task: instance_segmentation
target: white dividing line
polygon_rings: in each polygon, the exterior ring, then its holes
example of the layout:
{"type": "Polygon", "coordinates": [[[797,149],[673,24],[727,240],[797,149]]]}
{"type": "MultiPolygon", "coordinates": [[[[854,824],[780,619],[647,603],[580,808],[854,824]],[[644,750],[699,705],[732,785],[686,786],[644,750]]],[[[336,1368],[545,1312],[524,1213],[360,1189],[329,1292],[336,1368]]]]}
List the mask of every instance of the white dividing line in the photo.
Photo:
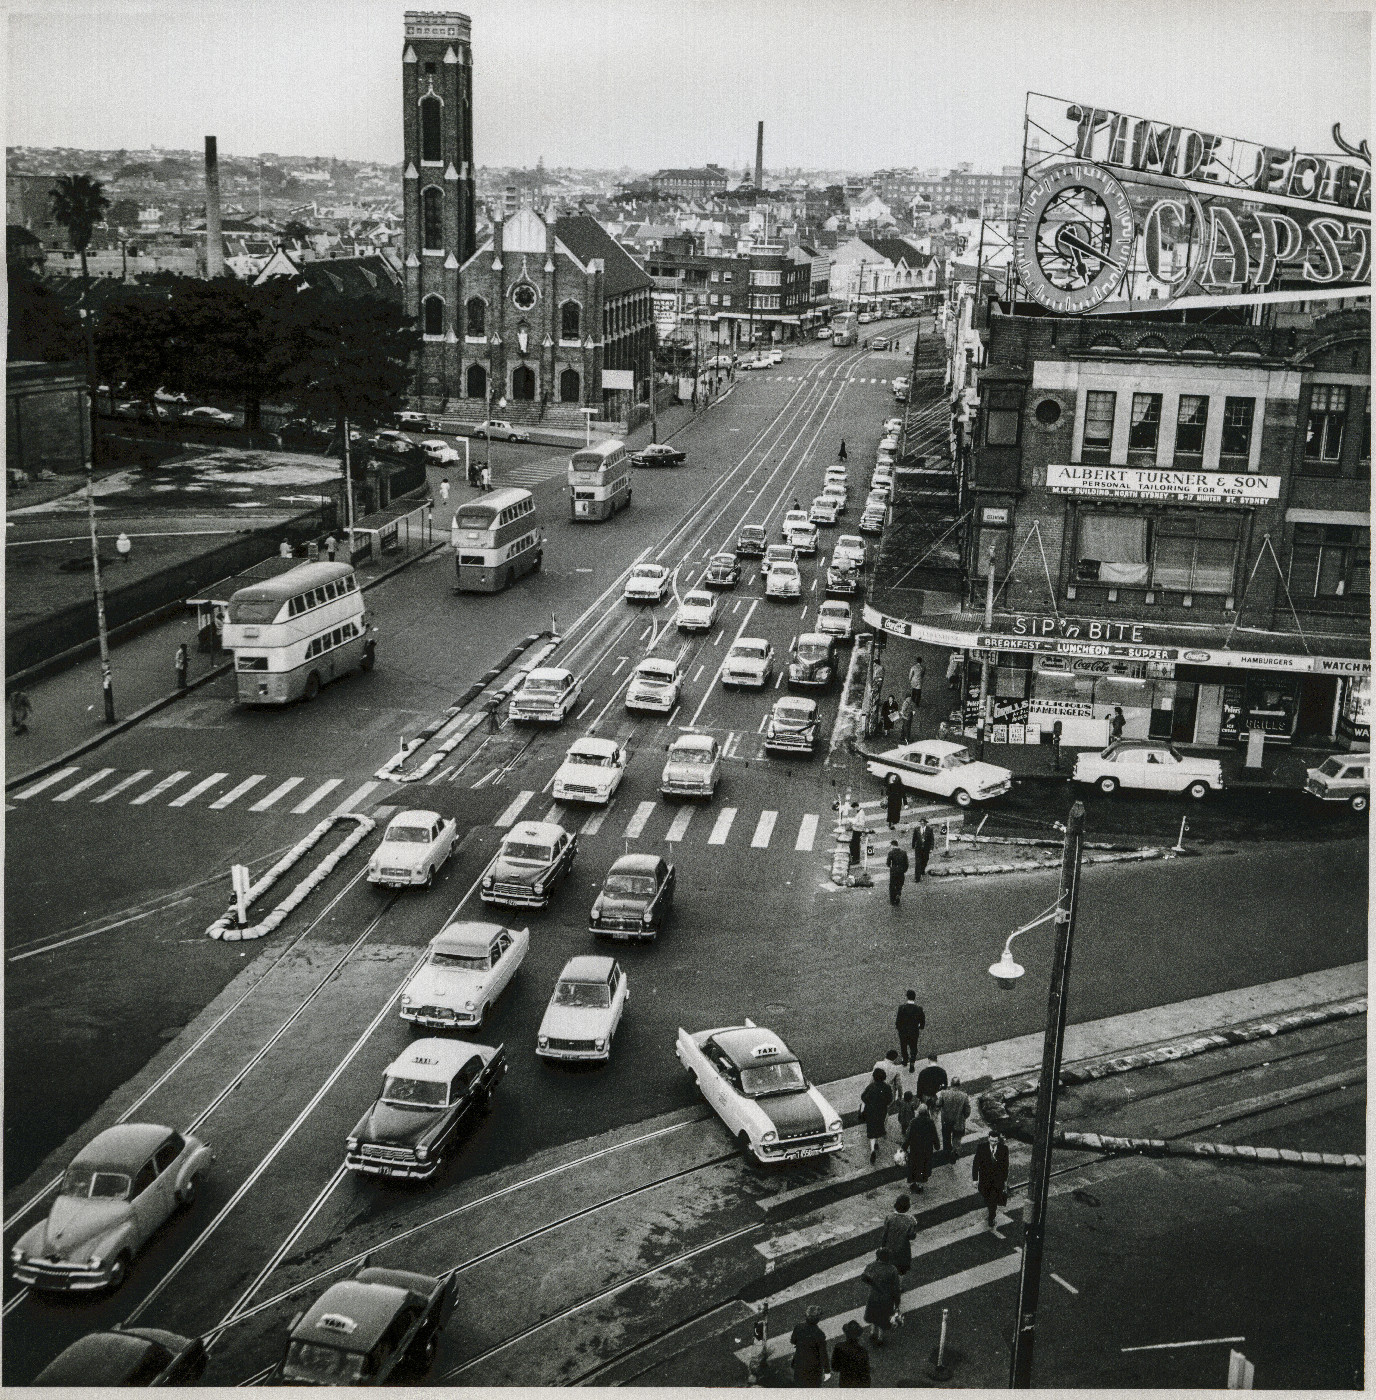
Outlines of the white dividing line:
{"type": "Polygon", "coordinates": [[[814,814],[808,814],[803,817],[795,843],[794,851],[813,851],[815,839],[818,824],[818,816],[814,814]]]}
{"type": "MultiPolygon", "coordinates": [[[[484,774],[471,785],[472,789],[477,789],[482,787],[495,777],[501,769],[494,767],[484,774]]],[[[458,775],[457,772],[451,781],[457,781],[458,775]]]]}
{"type": "Polygon", "coordinates": [[[334,810],[333,815],[339,815],[356,810],[359,804],[375,789],[380,785],[377,781],[366,781],[334,810]]]}
{"type": "Polygon", "coordinates": [[[92,803],[102,803],[110,800],[119,793],[140,782],[152,774],[153,770],[139,770],[98,796],[92,799],[92,803]]]}
{"type": "Polygon", "coordinates": [[[738,810],[735,806],[721,809],[708,840],[708,845],[721,846],[725,844],[738,810]]]}
{"type": "Polygon", "coordinates": [[[282,783],[265,797],[253,805],[249,810],[256,813],[266,811],[304,780],[300,777],[292,777],[282,783]]]}
{"type": "Polygon", "coordinates": [[[713,646],[720,646],[722,640],[725,634],[719,630],[718,630],[713,640],[713,646]]]}
{"type": "Polygon", "coordinates": [[[692,677],[692,682],[695,683],[701,676],[706,668],[705,669],[705,664],[700,664],[692,677]]]}
{"type": "Polygon", "coordinates": [[[146,792],[135,798],[131,801],[130,805],[142,805],[154,799],[179,783],[190,774],[186,771],[179,771],[162,780],[146,792]]]}
{"type": "Polygon", "coordinates": [[[226,808],[251,789],[266,779],[266,775],[254,775],[241,782],[227,793],[210,804],[210,810],[222,810],[226,808]]]}
{"type": "Polygon", "coordinates": [[[1078,1295],[1080,1290],[1069,1283],[1063,1278],[1055,1272],[1051,1272],[1050,1277],[1061,1286],[1073,1295],[1078,1295]]]}
{"type": "Polygon", "coordinates": [[[131,916],[108,925],[46,945],[46,946],[10,956],[7,961],[14,962],[41,955],[139,920],[161,913],[175,905],[190,902],[190,895],[169,904],[131,916]]]}
{"type": "Polygon", "coordinates": [[[69,801],[81,792],[95,785],[114,772],[114,768],[103,768],[55,797],[54,801],[62,802],[69,801]]]}
{"type": "Polygon", "coordinates": [[[70,777],[78,771],[76,765],[62,769],[42,779],[24,791],[15,795],[15,800],[26,800],[59,783],[70,777]]]}
{"type": "Polygon", "coordinates": [[[778,815],[777,811],[765,810],[761,814],[751,841],[751,848],[766,848],[769,844],[778,815]]]}
{"type": "Polygon", "coordinates": [[[1170,1342],[1120,1348],[1120,1352],[1126,1353],[1167,1349],[1173,1349],[1246,1342],[1245,1336],[1227,1336],[1211,1339],[1191,1340],[1176,1342],[1170,1342]]]}
{"type": "Polygon", "coordinates": [[[308,811],[336,788],[342,785],[342,779],[331,779],[323,783],[298,805],[291,810],[294,815],[304,813],[308,811]]]}
{"type": "Polygon", "coordinates": [[[455,765],[450,764],[444,767],[434,776],[426,780],[427,785],[436,785],[446,779],[449,775],[455,771],[455,765]]]}
{"type": "Polygon", "coordinates": [[[609,812],[609,807],[602,807],[594,811],[586,820],[580,828],[580,835],[590,836],[594,835],[599,831],[609,812]]]}
{"type": "Polygon", "coordinates": [[[627,664],[630,658],[626,656],[622,656],[618,658],[618,662],[612,673],[614,675],[621,670],[621,668],[627,664]]]}
{"type": "Polygon", "coordinates": [[[197,797],[226,778],[229,774],[221,772],[213,774],[203,780],[169,803],[169,807],[185,807],[197,797]]]}
{"type": "MultiPolygon", "coordinates": [[[[705,691],[696,711],[687,727],[691,729],[696,728],[701,714],[721,673],[719,667],[705,691]]],[[[749,624],[753,612],[760,600],[757,598],[752,600],[746,615],[732,641],[733,646],[740,638],[749,624]]]]}
{"type": "Polygon", "coordinates": [[[595,697],[590,699],[579,711],[574,719],[579,719],[590,710],[595,703],[595,697]]]}
{"type": "Polygon", "coordinates": [[[682,842],[694,814],[695,808],[688,806],[683,806],[676,815],[664,838],[667,843],[682,842]]]}
{"type": "Polygon", "coordinates": [[[627,839],[635,839],[639,837],[655,809],[657,804],[652,801],[644,801],[639,804],[636,811],[627,825],[624,834],[627,839]]]}

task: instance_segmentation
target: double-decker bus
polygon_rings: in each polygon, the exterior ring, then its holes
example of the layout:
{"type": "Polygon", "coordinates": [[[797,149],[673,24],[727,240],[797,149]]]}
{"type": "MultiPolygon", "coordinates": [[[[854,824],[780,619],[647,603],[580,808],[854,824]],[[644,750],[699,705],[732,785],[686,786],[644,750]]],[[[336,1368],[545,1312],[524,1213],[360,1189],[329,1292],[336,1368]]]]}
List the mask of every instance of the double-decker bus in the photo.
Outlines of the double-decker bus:
{"type": "Polygon", "coordinates": [[[371,671],[375,661],[375,632],[353,569],[345,563],[305,563],[265,582],[239,589],[230,597],[223,629],[223,645],[233,653],[239,703],[259,705],[283,705],[299,698],[312,699],[325,684],[353,670],[371,671]]]}
{"type": "Polygon", "coordinates": [[[460,504],[455,512],[450,535],[456,550],[456,592],[497,592],[541,565],[544,536],[537,522],[535,502],[530,490],[506,487],[460,504]]]}
{"type": "Polygon", "coordinates": [[[568,469],[570,520],[605,520],[630,504],[631,495],[631,477],[630,456],[623,442],[613,438],[577,450],[571,457],[568,469]]]}
{"type": "Polygon", "coordinates": [[[858,315],[854,312],[844,312],[835,316],[832,323],[833,329],[832,339],[835,346],[850,346],[856,344],[858,333],[858,315]]]}

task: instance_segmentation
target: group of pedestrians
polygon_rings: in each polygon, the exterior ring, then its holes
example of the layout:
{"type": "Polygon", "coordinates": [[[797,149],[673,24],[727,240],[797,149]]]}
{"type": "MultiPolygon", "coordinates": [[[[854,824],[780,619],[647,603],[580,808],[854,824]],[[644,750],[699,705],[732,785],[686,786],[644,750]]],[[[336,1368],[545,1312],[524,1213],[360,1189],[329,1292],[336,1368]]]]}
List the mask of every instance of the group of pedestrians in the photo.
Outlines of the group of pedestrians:
{"type": "MultiPolygon", "coordinates": [[[[935,832],[925,818],[920,818],[911,835],[911,860],[895,836],[892,840],[885,861],[888,871],[890,905],[900,905],[902,887],[911,868],[914,884],[920,883],[925,875],[935,848],[935,832]]],[[[901,781],[892,773],[886,785],[886,813],[888,827],[892,830],[901,816],[904,797],[901,781]]]]}
{"type": "MultiPolygon", "coordinates": [[[[896,725],[900,727],[902,743],[911,743],[913,722],[921,705],[925,674],[925,663],[919,655],[909,670],[909,692],[900,704],[891,693],[883,698],[879,711],[880,725],[885,738],[890,738],[896,725]]],[[[874,684],[876,692],[881,689],[884,675],[882,665],[876,664],[874,675],[874,684]]]]}

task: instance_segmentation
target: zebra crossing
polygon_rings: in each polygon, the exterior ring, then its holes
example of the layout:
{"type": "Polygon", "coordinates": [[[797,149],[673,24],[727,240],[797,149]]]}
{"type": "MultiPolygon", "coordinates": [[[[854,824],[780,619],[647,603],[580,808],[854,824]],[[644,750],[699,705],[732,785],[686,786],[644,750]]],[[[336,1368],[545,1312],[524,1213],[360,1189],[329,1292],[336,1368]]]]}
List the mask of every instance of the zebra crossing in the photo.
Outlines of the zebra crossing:
{"type": "MultiPolygon", "coordinates": [[[[751,377],[754,382],[782,382],[795,383],[805,381],[812,376],[806,375],[783,375],[779,374],[767,375],[756,373],[751,377]]],[[[884,377],[874,377],[850,376],[845,379],[845,384],[891,384],[891,379],[884,377]]]]}
{"type": "Polygon", "coordinates": [[[519,486],[530,488],[552,478],[565,476],[568,463],[568,452],[564,455],[516,464],[508,464],[492,469],[493,487],[519,486]]]}

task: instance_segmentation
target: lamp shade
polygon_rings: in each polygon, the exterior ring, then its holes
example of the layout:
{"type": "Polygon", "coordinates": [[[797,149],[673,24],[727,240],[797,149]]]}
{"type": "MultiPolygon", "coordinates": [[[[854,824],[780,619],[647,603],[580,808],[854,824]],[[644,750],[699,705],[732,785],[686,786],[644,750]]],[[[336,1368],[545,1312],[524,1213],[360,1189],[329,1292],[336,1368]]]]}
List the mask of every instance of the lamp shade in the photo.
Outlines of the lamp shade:
{"type": "Polygon", "coordinates": [[[1024,975],[1025,969],[1014,961],[1010,950],[1005,948],[999,962],[989,967],[989,974],[995,978],[1004,989],[1012,989],[1017,985],[1017,980],[1024,975]]]}

